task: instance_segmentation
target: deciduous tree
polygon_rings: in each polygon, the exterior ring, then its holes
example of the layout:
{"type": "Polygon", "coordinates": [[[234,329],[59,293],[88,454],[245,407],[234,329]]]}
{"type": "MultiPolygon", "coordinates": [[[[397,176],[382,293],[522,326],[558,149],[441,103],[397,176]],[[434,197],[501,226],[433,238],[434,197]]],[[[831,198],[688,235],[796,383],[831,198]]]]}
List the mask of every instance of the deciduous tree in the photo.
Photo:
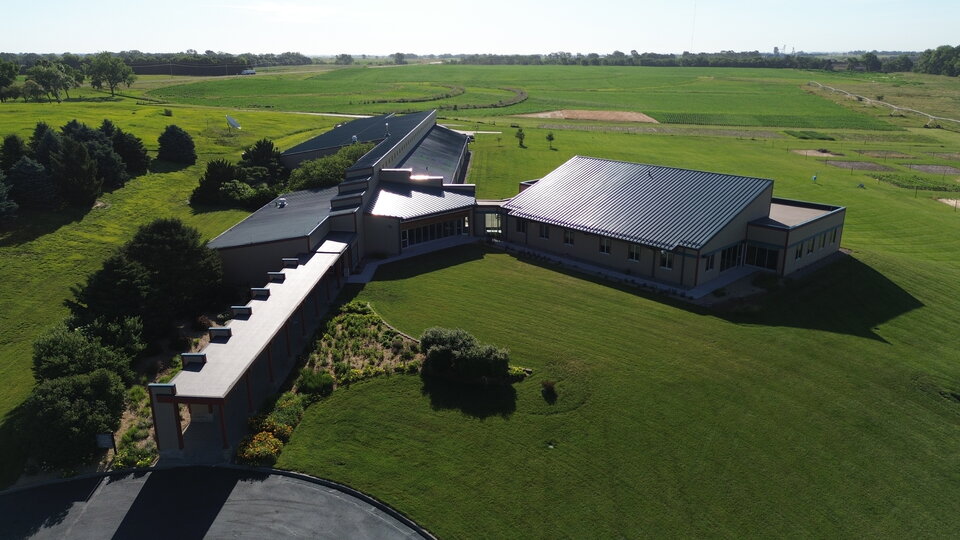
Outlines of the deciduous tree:
{"type": "Polygon", "coordinates": [[[98,89],[102,89],[105,84],[108,87],[112,96],[115,95],[115,90],[120,84],[124,84],[128,87],[132,85],[136,78],[131,67],[125,64],[121,58],[115,57],[108,52],[101,52],[94,57],[88,68],[88,72],[91,86],[98,89]]]}

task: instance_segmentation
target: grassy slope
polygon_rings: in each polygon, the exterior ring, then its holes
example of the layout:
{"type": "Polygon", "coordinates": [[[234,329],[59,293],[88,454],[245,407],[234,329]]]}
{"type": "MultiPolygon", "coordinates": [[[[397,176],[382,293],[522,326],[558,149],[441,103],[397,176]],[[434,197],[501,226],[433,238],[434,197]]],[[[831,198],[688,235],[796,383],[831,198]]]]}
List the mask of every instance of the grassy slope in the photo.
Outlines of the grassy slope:
{"type": "MultiPolygon", "coordinates": [[[[160,108],[139,106],[128,100],[103,102],[70,102],[59,104],[3,104],[0,119],[0,134],[15,133],[27,138],[38,120],[58,127],[74,117],[95,127],[105,118],[110,118],[116,125],[141,137],[150,150],[156,150],[156,139],[167,124],[176,123],[192,134],[198,147],[201,164],[169,172],[153,173],[134,179],[125,187],[100,198],[107,206],[86,213],[65,211],[32,213],[24,212],[12,230],[0,231],[0,345],[0,376],[5,382],[0,393],[0,419],[22,402],[34,384],[30,370],[31,344],[37,335],[66,314],[62,301],[69,296],[69,287],[84,280],[117,247],[131,237],[137,227],[158,217],[179,217],[210,239],[244,217],[248,212],[236,210],[196,212],[187,205],[187,199],[203,169],[204,160],[220,157],[237,160],[243,147],[264,136],[272,137],[287,146],[330,127],[335,121],[324,118],[274,113],[235,113],[245,128],[238,133],[225,131],[222,112],[193,108],[174,107],[174,117],[163,116],[160,108]]],[[[14,438],[8,435],[5,421],[0,427],[0,485],[14,478],[22,462],[15,457],[14,438]]]]}

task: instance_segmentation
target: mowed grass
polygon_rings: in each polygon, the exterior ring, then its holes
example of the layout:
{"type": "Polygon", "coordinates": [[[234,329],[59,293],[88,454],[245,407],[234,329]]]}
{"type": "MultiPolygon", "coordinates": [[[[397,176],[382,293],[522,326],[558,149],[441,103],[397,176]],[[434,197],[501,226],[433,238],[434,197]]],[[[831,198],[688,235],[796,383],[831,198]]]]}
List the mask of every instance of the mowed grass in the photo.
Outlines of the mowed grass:
{"type": "MultiPolygon", "coordinates": [[[[562,109],[600,109],[644,112],[665,123],[708,125],[806,127],[887,130],[899,128],[879,119],[853,111],[804,91],[803,84],[812,77],[811,73],[788,70],[681,68],[632,68],[564,66],[486,66],[420,65],[388,69],[356,68],[334,70],[317,75],[308,73],[260,75],[170,86],[147,92],[150,97],[202,105],[215,104],[234,107],[268,107],[283,110],[371,113],[458,105],[457,115],[469,117],[489,117],[562,109]],[[523,89],[530,96],[525,102],[505,108],[463,109],[464,105],[486,105],[507,99],[512,93],[507,89],[523,89]],[[451,86],[462,86],[467,92],[456,97],[439,98],[451,86]],[[402,101],[416,99],[432,99],[419,104],[402,101]]],[[[818,72],[817,77],[832,80],[833,75],[818,72]]]]}
{"type": "Polygon", "coordinates": [[[186,202],[203,170],[205,161],[214,158],[239,159],[242,148],[265,136],[291,144],[331,127],[334,119],[275,113],[236,113],[244,128],[240,131],[228,131],[221,111],[196,108],[174,107],[173,117],[162,116],[162,108],[138,106],[131,100],[96,102],[67,102],[60,104],[4,104],[0,109],[0,134],[16,133],[27,139],[37,121],[44,121],[57,128],[73,118],[97,127],[104,118],[110,118],[117,126],[142,138],[154,157],[158,138],[166,125],[176,123],[194,136],[200,158],[198,165],[183,168],[157,163],[156,172],[131,180],[124,188],[102,195],[100,207],[87,211],[23,211],[13,226],[0,230],[0,376],[5,381],[0,396],[0,486],[15,479],[23,464],[8,415],[26,396],[34,385],[31,370],[32,340],[67,314],[62,302],[70,296],[70,287],[83,281],[112,251],[130,238],[139,226],[161,217],[177,217],[200,230],[204,237],[210,239],[249,214],[240,210],[194,210],[186,202]]]}

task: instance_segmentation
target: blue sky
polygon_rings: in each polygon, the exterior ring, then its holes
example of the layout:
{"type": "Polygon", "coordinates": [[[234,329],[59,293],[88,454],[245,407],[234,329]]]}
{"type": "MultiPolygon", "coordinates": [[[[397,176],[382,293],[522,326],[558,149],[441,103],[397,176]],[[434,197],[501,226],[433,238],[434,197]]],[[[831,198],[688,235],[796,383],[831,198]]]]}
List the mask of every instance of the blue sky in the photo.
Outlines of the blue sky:
{"type": "Polygon", "coordinates": [[[554,51],[610,53],[614,50],[661,52],[744,50],[772,51],[774,46],[798,51],[921,50],[945,44],[960,45],[960,0],[810,0],[803,2],[760,0],[635,0],[551,1],[487,0],[468,2],[452,0],[364,0],[356,3],[296,0],[210,0],[116,1],[37,0],[7,3],[0,25],[0,52],[89,52],[137,49],[148,52],[174,52],[188,49],[259,53],[297,51],[307,54],[389,54],[397,51],[417,53],[546,53],[554,51]]]}

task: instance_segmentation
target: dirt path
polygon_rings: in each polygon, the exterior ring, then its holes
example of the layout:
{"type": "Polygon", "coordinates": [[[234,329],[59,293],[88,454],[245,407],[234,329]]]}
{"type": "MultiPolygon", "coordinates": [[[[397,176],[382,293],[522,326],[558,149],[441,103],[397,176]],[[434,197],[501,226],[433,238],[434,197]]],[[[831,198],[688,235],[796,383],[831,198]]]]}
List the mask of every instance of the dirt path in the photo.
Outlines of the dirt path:
{"type": "Polygon", "coordinates": [[[580,120],[613,121],[618,121],[648,123],[660,123],[655,119],[640,112],[618,111],[582,110],[566,110],[562,110],[516,115],[520,117],[580,120]]]}

